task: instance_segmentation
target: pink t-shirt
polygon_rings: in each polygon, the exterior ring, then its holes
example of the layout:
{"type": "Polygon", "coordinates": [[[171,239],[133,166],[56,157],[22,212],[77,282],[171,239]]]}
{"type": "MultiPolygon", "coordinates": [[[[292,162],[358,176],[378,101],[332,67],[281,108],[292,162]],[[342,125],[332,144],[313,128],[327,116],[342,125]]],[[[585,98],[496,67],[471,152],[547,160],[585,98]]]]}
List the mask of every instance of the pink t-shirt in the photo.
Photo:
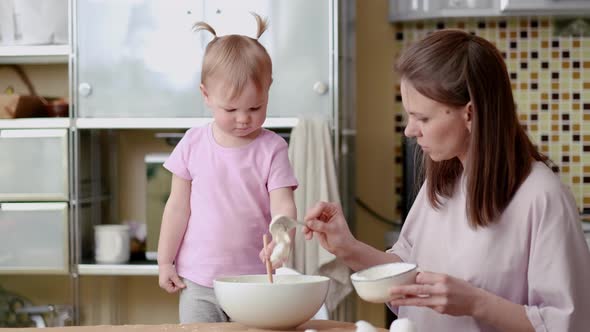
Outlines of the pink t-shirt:
{"type": "MultiPolygon", "coordinates": [[[[423,186],[415,201],[403,227],[398,241],[388,252],[396,254],[404,261],[417,263],[421,270],[446,274],[465,280],[474,285],[511,301],[525,306],[526,313],[536,331],[590,331],[590,252],[584,238],[575,201],[569,190],[550,169],[538,161],[533,166],[531,173],[518,190],[498,222],[488,227],[474,230],[467,224],[464,182],[457,188],[455,194],[438,210],[433,209],[428,200],[423,186]]],[[[458,317],[440,314],[428,308],[414,307],[399,307],[399,316],[408,318],[416,324],[418,331],[454,332],[459,331],[496,331],[494,328],[467,316],[458,317]]]]}
{"type": "Polygon", "coordinates": [[[235,148],[222,147],[214,139],[212,132],[212,124],[188,130],[163,166],[174,174],[191,182],[191,193],[190,202],[191,212],[187,228],[175,261],[177,271],[179,275],[201,285],[212,287],[213,278],[226,275],[257,274],[265,273],[265,267],[258,256],[263,246],[262,240],[263,234],[268,232],[268,226],[271,219],[269,194],[272,190],[285,187],[296,188],[298,184],[288,158],[288,146],[284,139],[271,131],[263,129],[257,138],[247,145],[235,148]]]}

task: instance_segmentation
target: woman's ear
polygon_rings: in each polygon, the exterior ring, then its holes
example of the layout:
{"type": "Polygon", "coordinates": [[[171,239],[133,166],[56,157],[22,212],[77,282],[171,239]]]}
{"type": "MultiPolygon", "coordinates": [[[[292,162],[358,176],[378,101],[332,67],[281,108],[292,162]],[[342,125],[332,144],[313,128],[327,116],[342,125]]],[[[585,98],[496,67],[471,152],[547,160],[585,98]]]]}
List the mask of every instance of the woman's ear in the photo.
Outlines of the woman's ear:
{"type": "Polygon", "coordinates": [[[464,111],[464,118],[466,127],[469,133],[471,133],[472,122],[473,116],[473,105],[471,101],[470,102],[466,104],[464,111]]]}

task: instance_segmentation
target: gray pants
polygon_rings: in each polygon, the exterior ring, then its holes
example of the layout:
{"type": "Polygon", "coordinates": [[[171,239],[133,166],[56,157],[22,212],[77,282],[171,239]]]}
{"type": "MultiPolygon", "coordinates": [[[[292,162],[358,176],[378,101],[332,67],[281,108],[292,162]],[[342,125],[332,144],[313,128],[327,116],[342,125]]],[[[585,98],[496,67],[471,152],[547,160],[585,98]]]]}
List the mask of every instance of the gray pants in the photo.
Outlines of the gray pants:
{"type": "Polygon", "coordinates": [[[181,290],[179,302],[179,315],[180,323],[184,324],[202,322],[228,322],[229,318],[219,305],[215,296],[213,288],[202,286],[184,278],[181,279],[187,287],[181,290]]]}

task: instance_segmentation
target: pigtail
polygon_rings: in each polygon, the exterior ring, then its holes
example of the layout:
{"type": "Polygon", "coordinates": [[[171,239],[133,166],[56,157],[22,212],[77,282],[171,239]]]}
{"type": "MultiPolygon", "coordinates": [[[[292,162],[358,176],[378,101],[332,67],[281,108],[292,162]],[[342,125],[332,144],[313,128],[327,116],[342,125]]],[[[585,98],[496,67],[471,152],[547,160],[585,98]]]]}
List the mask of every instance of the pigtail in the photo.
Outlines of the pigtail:
{"type": "Polygon", "coordinates": [[[257,32],[256,39],[258,40],[263,33],[267,30],[268,26],[268,21],[266,18],[264,19],[259,15],[257,13],[251,12],[252,16],[253,15],[257,22],[258,31],[257,32]]]}
{"type": "Polygon", "coordinates": [[[202,30],[207,31],[214,35],[214,38],[217,38],[217,35],[215,30],[208,24],[204,22],[200,21],[201,22],[196,22],[193,26],[193,32],[204,31],[202,30]]]}

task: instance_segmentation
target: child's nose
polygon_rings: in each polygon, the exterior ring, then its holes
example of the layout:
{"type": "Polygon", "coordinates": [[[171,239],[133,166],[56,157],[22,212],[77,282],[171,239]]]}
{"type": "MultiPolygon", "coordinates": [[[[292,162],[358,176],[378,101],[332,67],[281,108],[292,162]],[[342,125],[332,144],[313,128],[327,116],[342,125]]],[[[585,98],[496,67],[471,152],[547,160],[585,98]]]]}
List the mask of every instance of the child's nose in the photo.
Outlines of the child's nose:
{"type": "Polygon", "coordinates": [[[245,123],[249,122],[250,116],[247,114],[239,114],[237,120],[237,121],[241,123],[245,123]]]}

